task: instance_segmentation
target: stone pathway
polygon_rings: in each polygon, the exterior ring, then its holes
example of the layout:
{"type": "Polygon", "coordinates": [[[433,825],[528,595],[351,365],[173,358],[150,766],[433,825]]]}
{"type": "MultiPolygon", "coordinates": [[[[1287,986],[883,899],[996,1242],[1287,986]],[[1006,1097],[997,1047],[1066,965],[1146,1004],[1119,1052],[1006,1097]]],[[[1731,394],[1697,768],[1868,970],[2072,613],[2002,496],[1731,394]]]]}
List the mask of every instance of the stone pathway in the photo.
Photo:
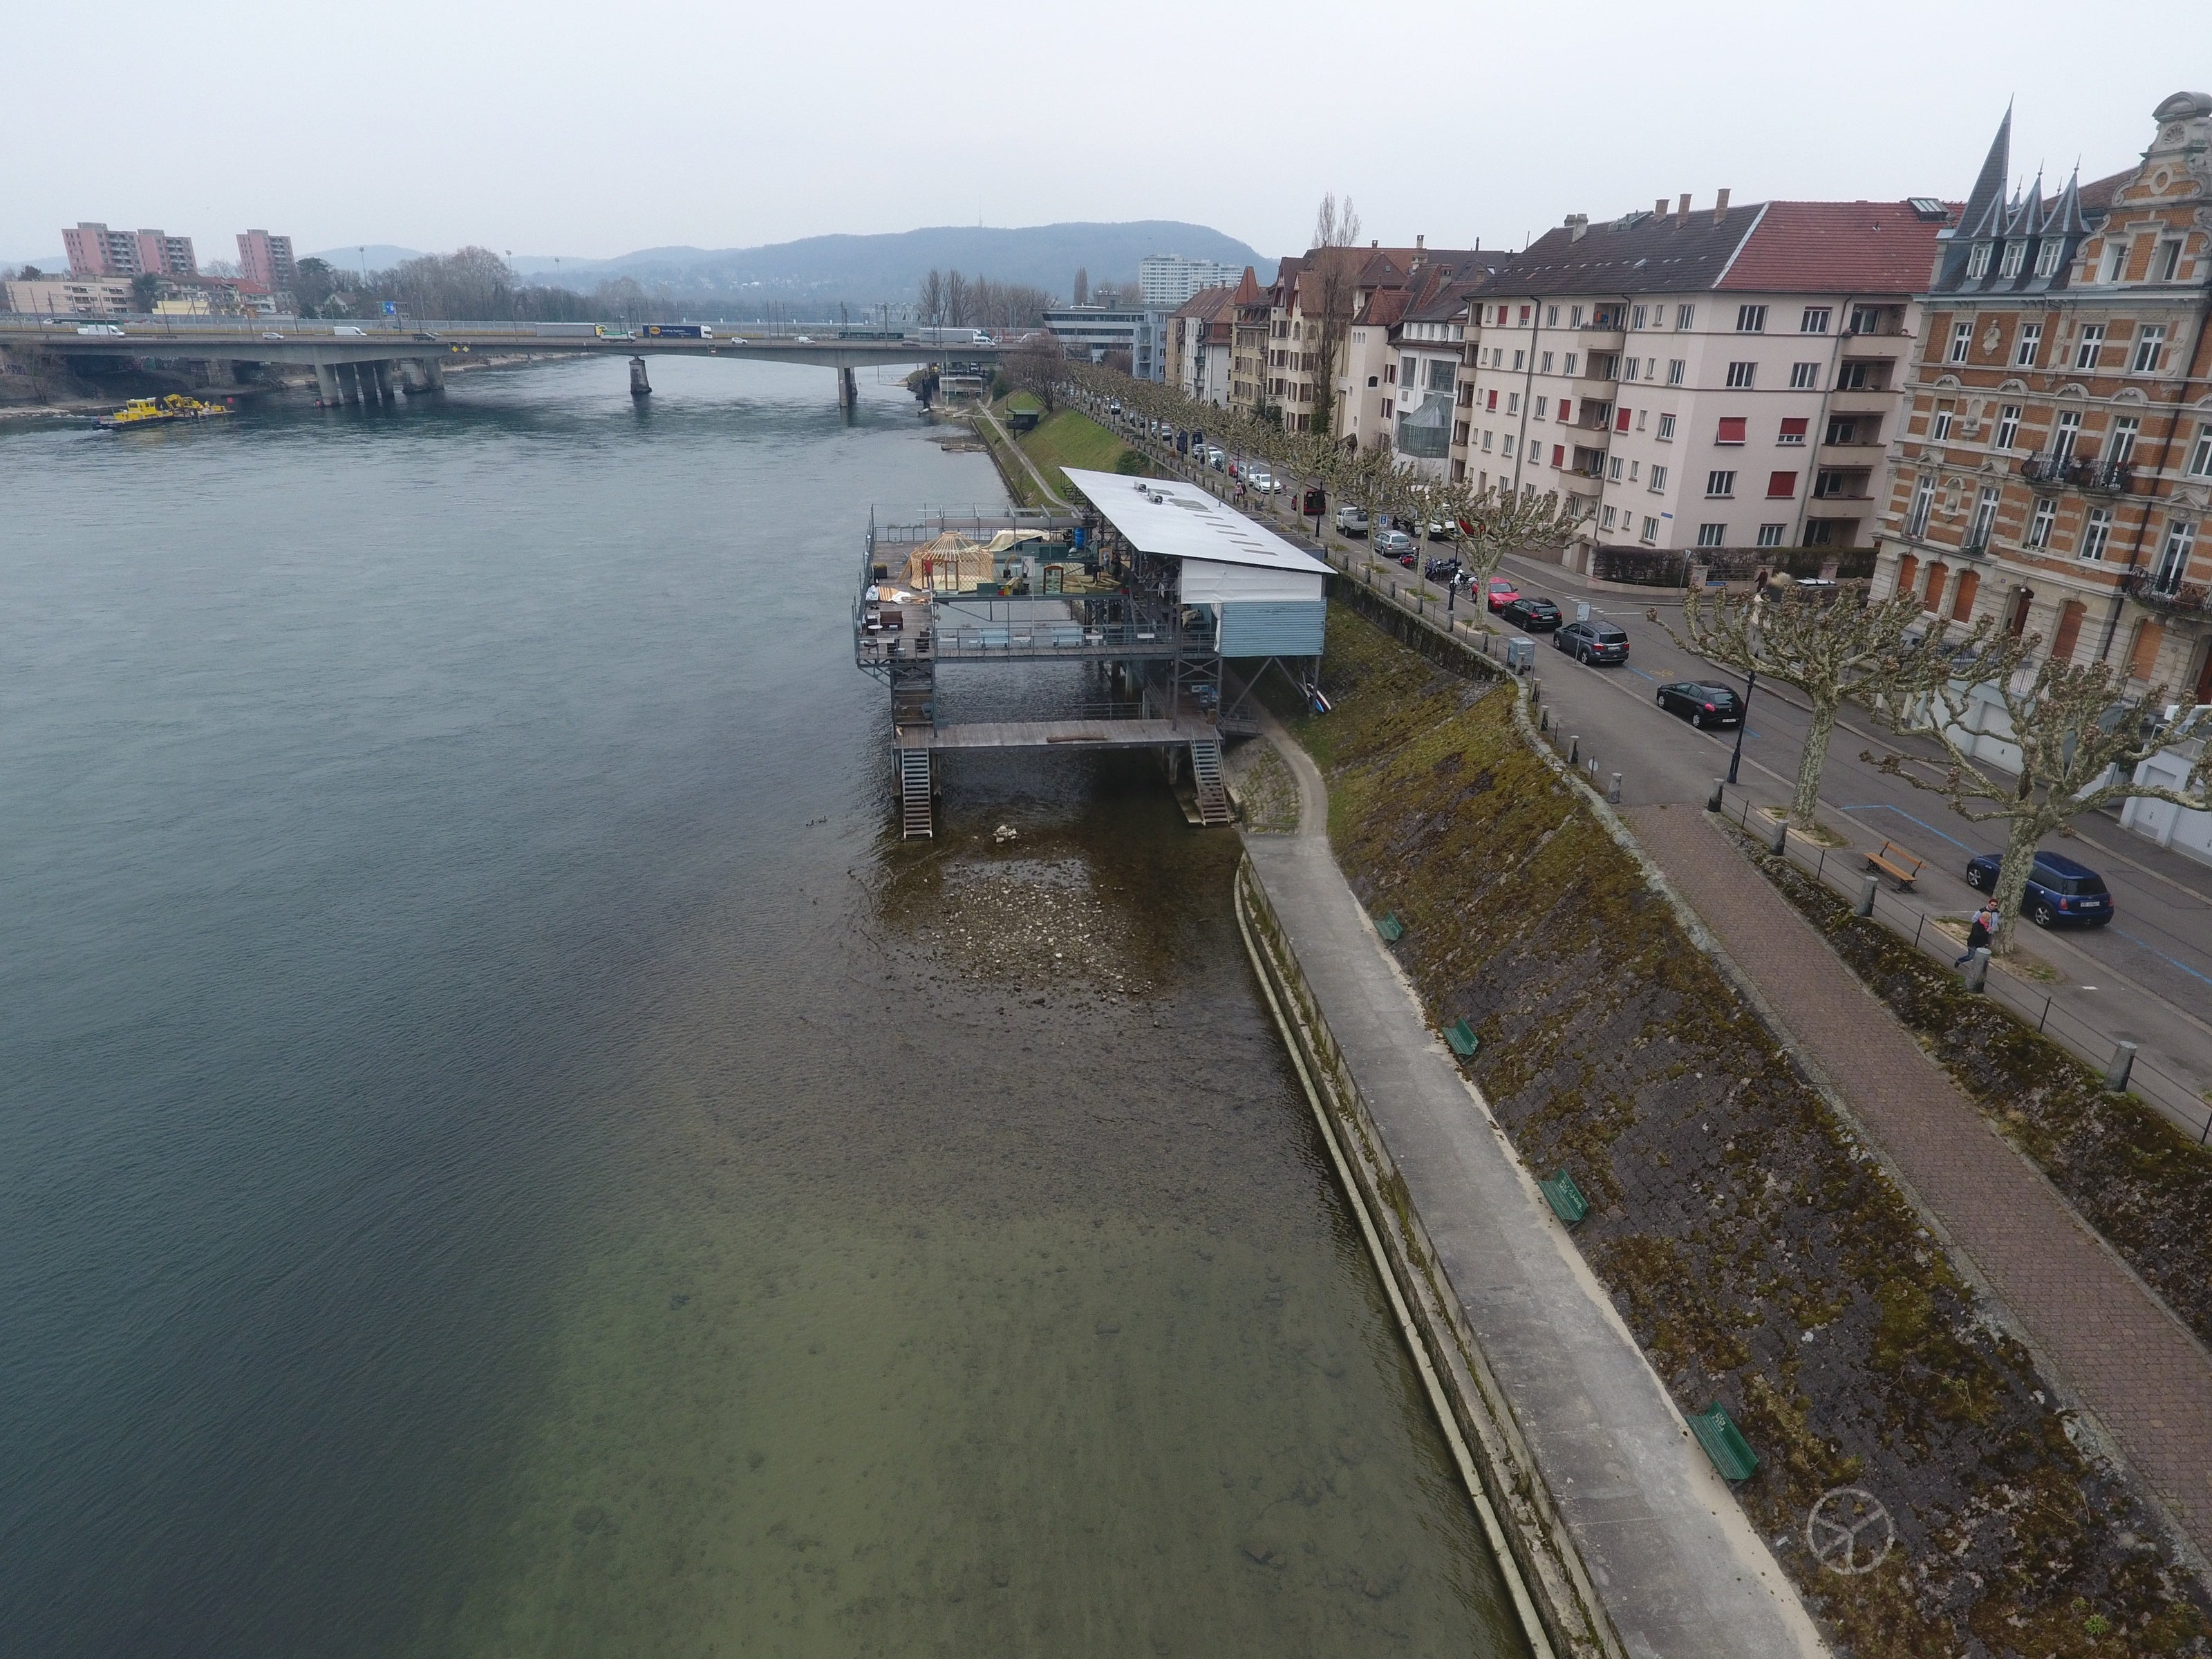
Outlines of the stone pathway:
{"type": "Polygon", "coordinates": [[[1783,1659],[1826,1651],[1794,1589],[1695,1442],[1610,1302],[1523,1172],[1505,1139],[1426,1022],[1416,996],[1386,953],[1336,863],[1327,837],[1324,784],[1310,757],[1268,721],[1278,750],[1297,779],[1303,813],[1297,835],[1248,835],[1246,851],[1428,1233],[1454,1295],[1510,1407],[1605,1609],[1633,1659],[1783,1659]]]}
{"type": "Polygon", "coordinates": [[[1902,1174],[2086,1408],[2105,1425],[2139,1475],[2175,1514],[2197,1550],[2212,1556],[2212,1358],[2148,1289],[2106,1249],[2073,1209],[1994,1132],[1972,1102],[1844,966],[1814,928],[1746,860],[1696,805],[1638,806],[1624,812],[1644,848],[1707,925],[1902,1174]]]}

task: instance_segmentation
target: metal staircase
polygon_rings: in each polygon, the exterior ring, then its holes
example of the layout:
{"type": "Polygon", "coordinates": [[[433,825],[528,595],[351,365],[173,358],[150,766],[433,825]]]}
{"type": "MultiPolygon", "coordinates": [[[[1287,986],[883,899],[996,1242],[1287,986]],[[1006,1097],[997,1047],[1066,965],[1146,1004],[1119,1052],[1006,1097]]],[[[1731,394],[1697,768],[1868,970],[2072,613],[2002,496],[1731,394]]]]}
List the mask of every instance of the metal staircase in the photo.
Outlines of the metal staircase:
{"type": "Polygon", "coordinates": [[[931,755],[927,749],[902,748],[896,750],[903,839],[933,838],[931,755]]]}
{"type": "Polygon", "coordinates": [[[1188,745],[1198,811],[1202,823],[1210,827],[1227,825],[1233,822],[1233,813],[1222,774],[1220,743],[1217,738],[1194,739],[1188,745]]]}

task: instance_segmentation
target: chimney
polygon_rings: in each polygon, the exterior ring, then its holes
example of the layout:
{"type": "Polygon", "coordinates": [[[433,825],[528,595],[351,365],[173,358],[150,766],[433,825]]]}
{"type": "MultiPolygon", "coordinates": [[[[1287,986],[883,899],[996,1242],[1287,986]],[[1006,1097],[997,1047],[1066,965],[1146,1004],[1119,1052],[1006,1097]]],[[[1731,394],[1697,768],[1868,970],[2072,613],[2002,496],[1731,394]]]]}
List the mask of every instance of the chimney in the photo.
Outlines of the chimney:
{"type": "Polygon", "coordinates": [[[1713,214],[1713,222],[1717,225],[1723,222],[1729,207],[1730,191],[1724,187],[1718,191],[1713,214]]]}
{"type": "Polygon", "coordinates": [[[1586,234],[1589,217],[1585,215],[1576,214],[1567,216],[1565,223],[1571,234],[1571,241],[1579,241],[1586,234]]]}
{"type": "Polygon", "coordinates": [[[1663,196],[1655,201],[1654,218],[1662,218],[1665,216],[1667,210],[1667,199],[1663,196]]]}
{"type": "Polygon", "coordinates": [[[1425,239],[1425,234],[1417,234],[1416,245],[1417,252],[1424,250],[1425,239]]]}
{"type": "Polygon", "coordinates": [[[1679,223],[1686,223],[1691,206],[1692,196],[1690,192],[1683,192],[1679,196],[1676,215],[1676,218],[1679,223]]]}

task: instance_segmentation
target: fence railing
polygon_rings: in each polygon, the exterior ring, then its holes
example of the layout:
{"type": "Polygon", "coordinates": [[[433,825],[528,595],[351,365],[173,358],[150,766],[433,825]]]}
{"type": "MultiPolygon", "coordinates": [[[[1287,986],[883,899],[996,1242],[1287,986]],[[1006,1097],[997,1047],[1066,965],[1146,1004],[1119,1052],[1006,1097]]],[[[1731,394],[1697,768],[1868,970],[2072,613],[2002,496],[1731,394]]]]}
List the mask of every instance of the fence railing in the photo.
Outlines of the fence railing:
{"type": "MultiPolygon", "coordinates": [[[[1986,975],[1984,994],[2101,1073],[2113,1062],[2120,1039],[2087,1022],[2057,1000],[2054,994],[2040,993],[1999,969],[1986,975]]],[[[2128,1090],[2203,1143],[2212,1140],[2212,1105],[2203,1092],[2136,1054],[2130,1067],[2128,1090]]],[[[1930,925],[1929,913],[1903,903],[1887,890],[1877,887],[1872,916],[1921,954],[1954,968],[1963,943],[1930,925]]],[[[1792,835],[1784,841],[1785,855],[1838,896],[1856,903],[1861,897],[1864,852],[1849,848],[1829,848],[1792,835]]],[[[1749,797],[1740,793],[1734,802],[1723,804],[1723,814],[1753,834],[1771,835],[1771,819],[1753,827],[1750,820],[1758,809],[1749,797]]]]}

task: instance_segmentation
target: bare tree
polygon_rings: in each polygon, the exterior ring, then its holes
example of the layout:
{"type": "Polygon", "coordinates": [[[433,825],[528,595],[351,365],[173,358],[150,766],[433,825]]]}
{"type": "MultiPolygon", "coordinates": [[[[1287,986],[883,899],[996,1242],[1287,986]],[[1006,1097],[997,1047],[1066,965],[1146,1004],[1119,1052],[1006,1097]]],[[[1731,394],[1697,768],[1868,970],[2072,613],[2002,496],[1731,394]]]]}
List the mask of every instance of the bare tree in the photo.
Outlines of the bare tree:
{"type": "Polygon", "coordinates": [[[1563,544],[1594,513],[1572,496],[1553,492],[1538,496],[1532,490],[1517,495],[1504,486],[1479,490],[1462,481],[1439,487],[1443,508],[1460,526],[1461,565],[1477,594],[1486,593],[1488,583],[1507,553],[1527,554],[1563,544]]]}
{"type": "Polygon", "coordinates": [[[1347,195],[1340,206],[1333,192],[1324,193],[1317,210],[1312,243],[1316,248],[1352,246],[1357,244],[1361,228],[1361,222],[1351,198],[1347,195]]]}
{"type": "Polygon", "coordinates": [[[1008,376],[1014,385],[1040,399],[1047,414],[1055,410],[1058,393],[1068,369],[1059,338],[1048,332],[1041,331],[1031,336],[1018,350],[1010,355],[1006,362],[1008,376]]]}
{"type": "Polygon", "coordinates": [[[1312,357],[1300,370],[1312,374],[1312,428],[1325,434],[1334,432],[1335,369],[1351,318],[1362,255],[1355,246],[1361,222],[1348,195],[1340,206],[1333,192],[1325,194],[1316,211],[1314,245],[1297,278],[1297,297],[1307,330],[1298,356],[1312,357]]]}
{"type": "Polygon", "coordinates": [[[1957,645],[1947,645],[1936,630],[1916,648],[1899,654],[1874,682],[1880,712],[1894,730],[1933,737],[1945,752],[1941,763],[1891,751],[1876,763],[1916,787],[1943,794],[1954,811],[1972,823],[2002,822],[2006,840],[1995,893],[1999,921],[1991,949],[1996,955],[2008,952],[2037,847],[2050,833],[2069,834],[2073,818],[2132,797],[2166,801],[2194,811],[2212,811],[2212,744],[2198,755],[2179,790],[2136,780],[2140,763],[2170,744],[2172,736],[2153,726],[2142,712],[2164,702],[2166,687],[2154,687],[2136,706],[2124,700],[2124,683],[2105,662],[2078,669],[2039,653],[2040,637],[2002,633],[1985,617],[1957,645]],[[2008,777],[1979,757],[1977,734],[1967,724],[1993,698],[2002,704],[2011,730],[1998,739],[2016,749],[2021,763],[2017,777],[2008,777]],[[1925,780],[1917,769],[1940,763],[1940,779],[1925,780]]]}
{"type": "Polygon", "coordinates": [[[973,297],[969,283],[957,269],[948,271],[944,286],[944,311],[945,322],[955,328],[971,325],[973,314],[973,297]]]}
{"type": "Polygon", "coordinates": [[[1072,303],[1076,306],[1087,305],[1089,299],[1089,280],[1086,267],[1079,267],[1073,280],[1072,303]]]}
{"type": "Polygon", "coordinates": [[[1824,596],[1792,587],[1765,589],[1757,593],[1690,592],[1685,603],[1681,633],[1662,622],[1656,607],[1645,610],[1683,648],[1738,673],[1762,677],[1796,687],[1807,695],[1813,717],[1801,753],[1789,817],[1800,827],[1813,827],[1827,747],[1844,701],[1892,671],[1909,629],[1922,618],[1921,602],[1909,592],[1865,605],[1856,591],[1824,596]]]}
{"type": "Polygon", "coordinates": [[[930,325],[941,325],[945,319],[945,283],[943,274],[933,266],[923,281],[921,288],[918,307],[924,322],[930,325]]]}

